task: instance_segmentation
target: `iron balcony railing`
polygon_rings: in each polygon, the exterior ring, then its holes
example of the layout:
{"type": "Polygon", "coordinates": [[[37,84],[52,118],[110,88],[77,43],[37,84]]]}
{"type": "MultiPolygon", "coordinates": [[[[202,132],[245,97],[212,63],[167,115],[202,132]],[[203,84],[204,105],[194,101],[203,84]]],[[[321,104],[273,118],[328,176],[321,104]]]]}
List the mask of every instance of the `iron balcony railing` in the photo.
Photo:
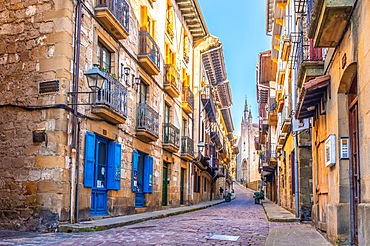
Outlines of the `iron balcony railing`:
{"type": "Polygon", "coordinates": [[[140,103],[138,107],[137,124],[137,129],[142,129],[146,130],[150,132],[154,135],[158,137],[159,135],[159,115],[156,111],[146,104],[144,103],[140,103]]]}
{"type": "Polygon", "coordinates": [[[313,9],[317,0],[305,0],[307,1],[306,6],[307,4],[307,22],[306,24],[308,28],[310,24],[312,19],[313,9]]]}
{"type": "Polygon", "coordinates": [[[174,65],[170,64],[166,64],[165,67],[165,79],[164,83],[167,84],[169,84],[180,92],[180,75],[178,71],[176,69],[174,65]]]}
{"type": "Polygon", "coordinates": [[[139,55],[146,56],[148,56],[151,61],[155,64],[158,69],[160,68],[160,53],[158,45],[156,44],[154,40],[151,36],[148,31],[142,30],[140,32],[139,30],[140,42],[140,46],[139,55]]]}
{"type": "Polygon", "coordinates": [[[292,112],[291,97],[291,95],[289,94],[285,95],[284,96],[284,104],[281,116],[282,120],[282,121],[289,120],[290,122],[292,112]]]}
{"type": "Polygon", "coordinates": [[[172,21],[168,20],[166,22],[166,32],[172,42],[174,38],[174,36],[173,25],[172,27],[171,22],[172,21]]]}
{"type": "Polygon", "coordinates": [[[278,113],[277,112],[277,108],[278,104],[277,106],[276,98],[275,97],[271,97],[269,98],[268,107],[268,111],[269,113],[274,112],[278,113]]]}
{"type": "Polygon", "coordinates": [[[181,154],[186,154],[192,156],[194,156],[194,145],[193,141],[190,137],[186,136],[183,136],[181,139],[181,154]]]}
{"type": "Polygon", "coordinates": [[[180,130],[176,127],[170,123],[164,123],[163,126],[164,140],[163,138],[164,144],[171,144],[179,148],[180,144],[180,130]]]}
{"type": "Polygon", "coordinates": [[[108,73],[106,71],[105,76],[106,80],[105,80],[101,90],[94,93],[93,102],[94,105],[104,105],[108,106],[123,116],[127,117],[127,89],[118,81],[108,73]]]}
{"type": "Polygon", "coordinates": [[[112,14],[118,21],[123,27],[126,31],[128,34],[129,30],[129,7],[128,3],[124,0],[97,0],[97,3],[96,7],[107,7],[112,14]]]}
{"type": "Polygon", "coordinates": [[[316,61],[321,61],[323,60],[322,49],[320,48],[314,48],[313,41],[312,39],[308,39],[307,35],[306,30],[299,33],[297,49],[297,66],[299,70],[303,62],[316,61]]]}
{"type": "Polygon", "coordinates": [[[186,87],[183,88],[183,90],[182,101],[188,103],[191,108],[194,109],[194,95],[190,88],[186,86],[186,87]]]}

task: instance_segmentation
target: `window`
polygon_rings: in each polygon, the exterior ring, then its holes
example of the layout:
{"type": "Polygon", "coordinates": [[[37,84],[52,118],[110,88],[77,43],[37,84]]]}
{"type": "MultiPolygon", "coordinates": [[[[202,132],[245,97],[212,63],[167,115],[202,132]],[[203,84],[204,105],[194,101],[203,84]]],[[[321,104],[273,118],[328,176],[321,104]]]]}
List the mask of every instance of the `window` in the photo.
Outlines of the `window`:
{"type": "Polygon", "coordinates": [[[140,94],[139,103],[146,103],[147,99],[148,90],[148,86],[144,83],[140,83],[140,94]]]}
{"type": "Polygon", "coordinates": [[[146,30],[151,36],[155,41],[155,31],[156,33],[155,26],[156,24],[154,20],[149,16],[148,12],[148,8],[145,6],[141,6],[140,13],[140,29],[142,30],[146,30]]]}
{"type": "Polygon", "coordinates": [[[109,72],[111,72],[111,52],[107,49],[106,45],[105,47],[101,42],[98,42],[97,57],[97,61],[100,66],[104,68],[109,72]]]}
{"type": "Polygon", "coordinates": [[[207,189],[207,180],[205,176],[204,178],[204,190],[206,193],[207,189]]]}
{"type": "Polygon", "coordinates": [[[169,106],[166,102],[165,104],[164,111],[165,109],[164,116],[164,123],[170,123],[170,115],[171,109],[170,104],[169,106]]]}
{"type": "Polygon", "coordinates": [[[182,121],[182,136],[187,136],[187,120],[183,118],[182,121]]]}

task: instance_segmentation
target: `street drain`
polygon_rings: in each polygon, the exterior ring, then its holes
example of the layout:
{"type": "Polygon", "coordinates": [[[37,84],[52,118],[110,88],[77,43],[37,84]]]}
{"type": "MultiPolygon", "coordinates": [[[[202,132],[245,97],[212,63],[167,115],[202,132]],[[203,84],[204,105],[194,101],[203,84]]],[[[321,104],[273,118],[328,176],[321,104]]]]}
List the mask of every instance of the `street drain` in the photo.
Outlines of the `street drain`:
{"type": "Polygon", "coordinates": [[[209,239],[220,240],[232,241],[236,241],[238,240],[240,236],[234,236],[226,235],[222,235],[214,234],[214,235],[209,238],[209,239]]]}
{"type": "Polygon", "coordinates": [[[129,229],[143,229],[157,227],[154,225],[152,226],[144,226],[132,227],[127,228],[129,229]]]}

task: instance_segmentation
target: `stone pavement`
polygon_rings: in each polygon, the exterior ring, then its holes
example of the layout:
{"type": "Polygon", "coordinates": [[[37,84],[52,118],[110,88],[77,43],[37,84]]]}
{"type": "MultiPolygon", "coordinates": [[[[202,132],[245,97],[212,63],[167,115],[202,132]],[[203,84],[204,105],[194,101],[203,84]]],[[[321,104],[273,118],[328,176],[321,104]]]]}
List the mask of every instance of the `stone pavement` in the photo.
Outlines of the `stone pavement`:
{"type": "Polygon", "coordinates": [[[312,225],[308,224],[301,224],[298,226],[281,226],[275,227],[270,229],[269,234],[265,242],[265,246],[292,246],[311,245],[309,246],[315,245],[319,246],[320,245],[333,245],[325,239],[319,232],[314,229],[312,225]]]}
{"type": "Polygon", "coordinates": [[[85,222],[77,224],[60,226],[64,230],[72,233],[33,233],[0,231],[0,245],[56,245],[60,246],[67,245],[144,245],[228,245],[287,245],[331,245],[311,225],[290,221],[292,214],[286,214],[287,211],[267,200],[263,201],[263,205],[254,204],[253,192],[240,185],[234,186],[236,196],[234,200],[230,202],[219,200],[183,207],[119,217],[85,222]],[[283,211],[285,216],[279,215],[283,211]],[[267,221],[268,216],[272,221],[267,221]]]}
{"type": "Polygon", "coordinates": [[[301,220],[300,219],[295,217],[295,215],[290,212],[267,199],[266,199],[262,201],[262,204],[264,208],[268,221],[279,222],[298,222],[301,220]]]}
{"type": "Polygon", "coordinates": [[[207,208],[224,202],[223,198],[222,200],[215,200],[201,203],[194,205],[188,206],[184,206],[162,210],[141,213],[123,216],[107,218],[89,221],[84,221],[79,223],[71,224],[61,224],[59,227],[59,231],[64,232],[78,232],[97,231],[129,225],[153,219],[162,218],[176,215],[198,210],[207,208]]]}

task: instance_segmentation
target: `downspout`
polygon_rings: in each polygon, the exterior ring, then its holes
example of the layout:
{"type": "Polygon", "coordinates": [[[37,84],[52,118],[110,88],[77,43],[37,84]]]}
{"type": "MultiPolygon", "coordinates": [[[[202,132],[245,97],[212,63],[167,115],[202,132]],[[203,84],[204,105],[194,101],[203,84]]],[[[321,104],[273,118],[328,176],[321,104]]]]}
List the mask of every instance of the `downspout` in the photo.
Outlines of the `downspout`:
{"type": "MultiPolygon", "coordinates": [[[[298,219],[299,215],[299,190],[298,192],[299,187],[298,180],[299,180],[298,175],[298,149],[297,134],[293,132],[294,152],[294,160],[295,188],[295,214],[298,219]]],[[[296,110],[297,96],[297,71],[293,69],[292,78],[292,112],[291,117],[293,118],[295,114],[296,110]]],[[[296,15],[295,11],[292,11],[292,19],[294,20],[296,19],[296,15]]],[[[294,25],[294,29],[297,29],[297,25],[294,25]]]]}
{"type": "MultiPolygon", "coordinates": [[[[77,158],[78,162],[76,164],[76,153],[79,152],[79,142],[77,145],[77,126],[78,122],[77,113],[77,104],[78,100],[77,96],[78,91],[79,71],[80,44],[81,28],[82,9],[81,0],[77,0],[75,21],[76,25],[75,27],[74,48],[74,58],[73,65],[74,63],[73,75],[72,98],[72,107],[73,111],[72,122],[72,132],[71,157],[72,161],[71,172],[71,179],[70,208],[70,222],[73,223],[76,218],[74,218],[74,211],[79,209],[77,207],[79,194],[77,193],[75,180],[76,172],[76,166],[79,167],[79,158],[77,158]],[[74,193],[76,189],[76,195],[74,193]],[[75,150],[77,146],[77,151],[75,150]]],[[[79,174],[79,168],[77,171],[77,177],[79,174]]]]}
{"type": "Polygon", "coordinates": [[[80,121],[78,121],[77,141],[76,162],[77,169],[76,184],[76,189],[75,208],[75,222],[78,223],[79,221],[79,181],[80,181],[79,177],[80,163],[80,136],[81,128],[80,121]]]}

